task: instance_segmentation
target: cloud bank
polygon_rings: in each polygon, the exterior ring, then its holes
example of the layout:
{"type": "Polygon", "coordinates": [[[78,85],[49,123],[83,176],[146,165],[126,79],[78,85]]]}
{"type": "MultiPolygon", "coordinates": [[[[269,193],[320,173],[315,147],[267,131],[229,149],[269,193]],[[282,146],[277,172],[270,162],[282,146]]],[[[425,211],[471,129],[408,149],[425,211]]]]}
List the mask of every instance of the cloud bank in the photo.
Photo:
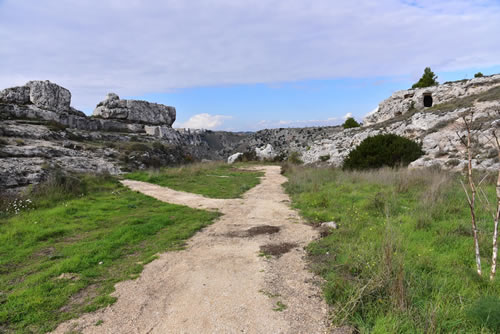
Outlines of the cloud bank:
{"type": "Polygon", "coordinates": [[[500,56],[500,3],[487,0],[429,1],[361,0],[357,1],[305,0],[265,0],[261,1],[239,0],[162,0],[92,0],[80,1],[58,0],[5,0],[0,2],[0,60],[0,87],[7,87],[34,79],[49,79],[71,89],[74,105],[81,108],[91,108],[111,90],[125,96],[167,92],[180,88],[214,85],[285,82],[298,80],[349,77],[368,77],[412,74],[417,78],[425,65],[437,70],[453,70],[470,67],[496,65],[500,56]]]}
{"type": "Polygon", "coordinates": [[[212,129],[219,128],[223,124],[224,120],[231,119],[231,116],[219,115],[213,115],[206,113],[201,113],[203,114],[198,114],[191,117],[185,122],[179,124],[175,124],[175,127],[182,128],[205,129],[212,129]]]}

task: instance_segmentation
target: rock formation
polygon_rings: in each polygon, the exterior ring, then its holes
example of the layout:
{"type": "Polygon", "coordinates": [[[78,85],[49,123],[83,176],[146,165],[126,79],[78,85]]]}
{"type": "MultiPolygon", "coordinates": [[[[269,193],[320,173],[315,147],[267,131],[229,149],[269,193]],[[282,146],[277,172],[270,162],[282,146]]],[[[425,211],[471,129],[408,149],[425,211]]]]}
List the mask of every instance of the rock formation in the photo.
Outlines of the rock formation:
{"type": "Polygon", "coordinates": [[[285,128],[262,130],[249,137],[246,142],[249,147],[261,147],[271,143],[276,155],[286,157],[292,152],[297,152],[306,164],[327,164],[340,167],[348,153],[367,137],[383,133],[394,133],[422,143],[425,155],[410,165],[412,167],[422,167],[437,166],[444,169],[462,170],[467,162],[464,148],[460,140],[465,134],[461,116],[474,112],[473,125],[482,131],[475,149],[475,156],[473,163],[476,168],[491,170],[498,170],[500,166],[496,152],[488,135],[494,129],[500,128],[500,75],[447,83],[434,87],[406,90],[397,92],[380,104],[377,111],[365,118],[363,126],[359,128],[344,129],[340,126],[334,127],[285,128]]]}
{"type": "Polygon", "coordinates": [[[274,150],[272,145],[268,143],[266,146],[260,148],[258,147],[255,148],[255,152],[258,159],[261,160],[273,160],[276,156],[277,155],[274,150]]]}
{"type": "Polygon", "coordinates": [[[133,123],[138,123],[171,127],[176,118],[176,111],[174,107],[167,106],[160,104],[137,100],[121,100],[117,94],[109,93],[104,101],[99,103],[93,113],[93,116],[108,119],[124,120],[133,123]]]}
{"type": "Polygon", "coordinates": [[[473,126],[483,132],[475,148],[474,167],[490,170],[499,170],[500,162],[494,148],[487,135],[493,130],[500,128],[500,75],[448,83],[439,86],[397,92],[380,104],[378,110],[365,118],[363,126],[359,128],[344,129],[340,126],[324,127],[267,129],[252,133],[240,133],[172,128],[176,115],[175,108],[144,101],[122,100],[115,94],[109,94],[105,100],[98,104],[91,118],[71,107],[71,93],[66,89],[48,81],[31,81],[23,86],[0,90],[0,189],[18,189],[42,180],[53,167],[76,172],[105,172],[116,174],[135,169],[157,167],[207,159],[233,161],[244,153],[246,158],[254,156],[260,159],[285,159],[295,151],[306,164],[326,164],[341,167],[344,158],[365,138],[382,133],[393,133],[421,142],[426,154],[409,166],[416,167],[437,166],[444,169],[463,170],[467,159],[459,137],[465,134],[461,120],[463,115],[474,113],[473,126]]]}
{"type": "Polygon", "coordinates": [[[389,120],[395,117],[403,115],[415,109],[419,110],[431,107],[437,104],[442,104],[457,99],[477,95],[495,87],[500,86],[500,75],[492,75],[494,76],[476,78],[469,80],[463,80],[455,82],[449,82],[439,85],[430,87],[405,90],[395,92],[392,96],[382,102],[374,113],[364,118],[363,123],[365,126],[374,124],[389,120]]]}
{"type": "Polygon", "coordinates": [[[175,108],[145,101],[127,100],[120,100],[116,94],[109,94],[105,101],[98,104],[93,117],[88,117],[83,113],[71,107],[71,93],[66,89],[48,81],[30,81],[24,86],[9,88],[0,91],[0,190],[11,189],[18,190],[27,185],[40,182],[54,168],[77,172],[120,174],[129,170],[176,164],[205,159],[222,160],[245,135],[199,130],[176,130],[171,127],[176,117],[175,108]]]}

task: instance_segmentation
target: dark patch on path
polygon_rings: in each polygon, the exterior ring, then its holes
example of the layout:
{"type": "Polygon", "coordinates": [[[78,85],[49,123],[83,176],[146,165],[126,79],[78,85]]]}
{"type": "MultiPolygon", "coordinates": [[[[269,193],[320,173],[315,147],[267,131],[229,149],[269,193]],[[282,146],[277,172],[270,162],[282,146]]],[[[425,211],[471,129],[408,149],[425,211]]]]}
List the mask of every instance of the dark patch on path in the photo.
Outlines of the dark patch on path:
{"type": "Polygon", "coordinates": [[[258,226],[255,226],[248,229],[244,231],[235,231],[224,234],[224,236],[231,237],[251,237],[259,235],[268,234],[268,235],[277,233],[280,231],[280,227],[278,226],[262,225],[258,226]]]}
{"type": "Polygon", "coordinates": [[[280,231],[280,227],[276,226],[263,225],[259,226],[256,226],[249,229],[246,232],[250,237],[253,236],[264,234],[272,234],[277,233],[280,231]]]}
{"type": "Polygon", "coordinates": [[[284,254],[288,252],[292,249],[298,246],[296,243],[291,243],[283,242],[285,243],[273,244],[268,244],[261,246],[260,247],[260,251],[265,254],[268,255],[279,257],[284,254]]]}

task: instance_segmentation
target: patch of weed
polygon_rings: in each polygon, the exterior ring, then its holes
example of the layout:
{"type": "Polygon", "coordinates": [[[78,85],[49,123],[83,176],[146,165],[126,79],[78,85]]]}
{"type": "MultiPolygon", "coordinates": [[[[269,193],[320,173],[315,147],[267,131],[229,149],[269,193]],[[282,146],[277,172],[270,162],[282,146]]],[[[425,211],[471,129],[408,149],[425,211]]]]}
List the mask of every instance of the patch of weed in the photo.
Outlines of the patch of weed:
{"type": "Polygon", "coordinates": [[[286,305],[282,302],[281,301],[277,301],[276,303],[276,307],[272,309],[274,310],[272,311],[281,312],[287,309],[288,308],[287,305],[286,305]]]}

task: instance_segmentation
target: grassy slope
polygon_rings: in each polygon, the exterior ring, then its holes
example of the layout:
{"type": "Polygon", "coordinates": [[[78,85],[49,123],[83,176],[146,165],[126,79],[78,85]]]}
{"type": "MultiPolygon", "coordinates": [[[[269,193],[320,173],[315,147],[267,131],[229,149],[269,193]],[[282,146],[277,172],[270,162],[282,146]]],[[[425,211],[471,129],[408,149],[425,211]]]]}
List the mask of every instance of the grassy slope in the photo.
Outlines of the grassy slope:
{"type": "Polygon", "coordinates": [[[57,203],[51,203],[41,197],[35,201],[38,208],[13,215],[0,217],[0,331],[44,332],[54,328],[59,322],[108,304],[114,301],[109,295],[115,283],[121,280],[137,277],[142,270],[144,264],[154,259],[155,254],[162,251],[180,249],[184,241],[198,230],[212,222],[219,214],[164,203],[127,189],[111,178],[87,178],[84,196],[69,196],[55,195],[57,203]],[[67,273],[67,279],[57,279],[62,273],[67,273]]]}
{"type": "MultiPolygon", "coordinates": [[[[363,333],[450,333],[485,333],[494,332],[472,319],[468,314],[475,302],[483,296],[499,296],[500,290],[498,279],[492,284],[476,275],[468,207],[456,177],[434,171],[398,171],[384,170],[377,172],[351,173],[325,169],[308,169],[296,168],[288,172],[289,182],[286,187],[295,205],[305,217],[314,222],[335,220],[341,227],[328,236],[309,245],[308,250],[314,271],[322,275],[326,280],[324,291],[327,302],[334,306],[336,323],[346,322],[355,326],[363,333]]],[[[480,238],[483,272],[488,273],[491,253],[491,236],[493,222],[492,217],[483,213],[479,217],[480,238]]],[[[495,198],[492,184],[487,189],[491,199],[495,198]]]]}
{"type": "Polygon", "coordinates": [[[125,178],[147,182],[169,187],[173,189],[183,191],[195,193],[215,198],[234,198],[239,197],[245,192],[259,183],[259,177],[264,174],[261,172],[238,169],[226,164],[210,163],[189,165],[177,168],[164,168],[159,170],[149,171],[140,171],[127,174],[125,178]]]}

